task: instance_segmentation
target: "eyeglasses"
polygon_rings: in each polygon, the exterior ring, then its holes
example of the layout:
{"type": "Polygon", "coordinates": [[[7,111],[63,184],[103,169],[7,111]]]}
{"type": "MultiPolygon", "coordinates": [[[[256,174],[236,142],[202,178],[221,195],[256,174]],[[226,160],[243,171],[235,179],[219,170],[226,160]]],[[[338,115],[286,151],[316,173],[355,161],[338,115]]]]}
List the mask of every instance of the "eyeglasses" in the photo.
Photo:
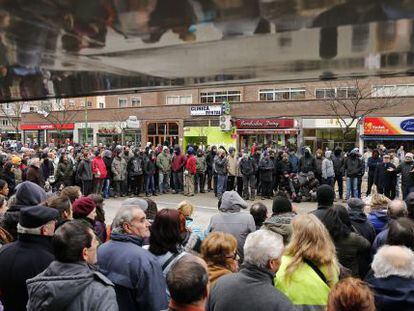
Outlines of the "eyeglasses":
{"type": "Polygon", "coordinates": [[[234,252],[233,256],[225,256],[225,258],[230,259],[236,260],[240,259],[240,258],[237,252],[234,252]]]}

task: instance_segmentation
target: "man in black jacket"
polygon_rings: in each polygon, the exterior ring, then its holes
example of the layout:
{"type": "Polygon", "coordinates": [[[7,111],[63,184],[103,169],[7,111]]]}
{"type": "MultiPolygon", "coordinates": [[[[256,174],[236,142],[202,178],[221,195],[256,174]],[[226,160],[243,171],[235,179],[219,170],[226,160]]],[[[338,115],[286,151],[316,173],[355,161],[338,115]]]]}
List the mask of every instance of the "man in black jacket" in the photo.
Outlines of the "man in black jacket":
{"type": "Polygon", "coordinates": [[[372,244],[375,238],[376,234],[374,228],[368,220],[367,216],[364,212],[365,202],[358,198],[350,198],[347,202],[349,208],[348,213],[350,217],[352,228],[358,233],[365,238],[372,244]]]}
{"type": "Polygon", "coordinates": [[[383,163],[379,163],[375,171],[374,182],[377,187],[378,193],[383,194],[393,201],[396,195],[396,185],[397,181],[396,174],[396,169],[395,165],[390,162],[390,155],[383,155],[383,163]]]}
{"type": "Polygon", "coordinates": [[[409,193],[414,191],[414,167],[413,154],[411,153],[407,153],[404,158],[404,161],[400,163],[396,170],[396,174],[401,174],[401,183],[402,187],[403,199],[407,197],[409,193]]]}
{"type": "Polygon", "coordinates": [[[359,157],[359,152],[357,148],[354,148],[349,154],[344,163],[344,171],[346,175],[347,179],[346,183],[347,189],[346,199],[348,200],[351,197],[360,197],[360,193],[358,193],[358,180],[362,170],[363,166],[361,159],[359,157]]]}
{"type": "Polygon", "coordinates": [[[131,157],[127,164],[127,168],[128,176],[129,177],[131,186],[130,189],[132,195],[139,196],[140,191],[143,187],[144,181],[144,167],[143,150],[141,150],[135,149],[133,157],[131,157]]]}
{"type": "Polygon", "coordinates": [[[52,251],[51,238],[54,235],[55,225],[59,215],[58,211],[54,209],[42,206],[21,208],[18,226],[18,240],[4,246],[0,249],[0,297],[6,311],[15,311],[26,310],[26,304],[28,299],[28,295],[26,285],[26,280],[32,278],[41,272],[55,259],[52,251]]]}

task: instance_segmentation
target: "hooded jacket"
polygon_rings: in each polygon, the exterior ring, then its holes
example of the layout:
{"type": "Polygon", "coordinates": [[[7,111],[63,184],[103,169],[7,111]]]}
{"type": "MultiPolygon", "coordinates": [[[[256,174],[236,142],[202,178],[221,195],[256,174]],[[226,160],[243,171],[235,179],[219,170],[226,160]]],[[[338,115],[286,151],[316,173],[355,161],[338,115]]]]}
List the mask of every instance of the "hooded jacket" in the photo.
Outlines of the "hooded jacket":
{"type": "Polygon", "coordinates": [[[240,197],[236,191],[227,191],[223,193],[221,205],[219,209],[221,213],[212,216],[207,232],[212,232],[216,231],[225,232],[233,235],[236,239],[238,243],[238,252],[242,260],[243,257],[243,248],[246,238],[249,233],[254,232],[256,228],[253,216],[248,213],[241,213],[241,208],[246,209],[248,206],[246,202],[240,197]]]}
{"type": "Polygon", "coordinates": [[[92,164],[92,172],[95,178],[101,179],[105,179],[107,174],[106,165],[101,156],[97,156],[93,159],[92,164]]]}
{"type": "Polygon", "coordinates": [[[72,263],[65,263],[53,261],[47,269],[37,276],[27,281],[27,285],[29,296],[27,307],[28,311],[34,310],[39,311],[50,311],[55,310],[76,311],[99,310],[118,311],[118,306],[116,300],[116,296],[112,282],[100,273],[94,270],[84,262],[72,263]]]}
{"type": "Polygon", "coordinates": [[[326,151],[325,156],[325,157],[322,162],[322,166],[321,171],[322,177],[325,179],[333,177],[335,177],[335,173],[334,166],[333,162],[331,158],[331,151],[326,151]]]}
{"type": "Polygon", "coordinates": [[[228,172],[229,176],[235,176],[237,175],[237,171],[238,159],[235,154],[234,152],[232,155],[228,155],[227,160],[228,158],[228,164],[227,169],[228,167],[228,172]]]}
{"type": "Polygon", "coordinates": [[[259,163],[260,179],[261,181],[268,182],[272,182],[273,178],[273,175],[274,165],[273,161],[269,158],[264,157],[259,163]]]}
{"type": "Polygon", "coordinates": [[[177,148],[172,158],[171,164],[171,168],[173,172],[182,172],[185,161],[185,158],[183,154],[182,155],[179,148],[177,148]],[[177,153],[178,151],[178,155],[177,153]]]}
{"type": "Polygon", "coordinates": [[[376,210],[369,213],[368,218],[369,221],[373,226],[375,230],[376,234],[378,234],[383,230],[384,230],[389,221],[387,211],[385,210],[376,210]]]}
{"type": "Polygon", "coordinates": [[[215,173],[219,175],[227,175],[228,171],[228,161],[226,157],[221,158],[220,156],[217,156],[215,160],[214,161],[214,165],[215,173]]]}
{"type": "Polygon", "coordinates": [[[316,172],[316,163],[315,159],[311,154],[307,155],[306,154],[300,158],[299,167],[300,172],[305,173],[312,172],[316,172]]]}
{"type": "Polygon", "coordinates": [[[93,179],[92,167],[92,163],[90,159],[85,159],[85,158],[81,160],[77,168],[77,173],[76,173],[79,180],[84,181],[92,181],[93,179]]]}
{"type": "Polygon", "coordinates": [[[157,157],[156,164],[159,169],[160,173],[169,173],[171,170],[171,158],[170,154],[163,151],[157,157]]]}
{"type": "Polygon", "coordinates": [[[290,213],[285,213],[281,214],[273,215],[263,223],[263,227],[261,228],[264,228],[279,234],[283,237],[283,241],[286,246],[289,242],[292,234],[292,227],[291,223],[293,219],[296,215],[296,213],[292,212],[288,212],[290,213]]]}
{"type": "Polygon", "coordinates": [[[344,170],[346,174],[347,177],[354,178],[359,176],[361,172],[362,168],[362,162],[358,157],[357,155],[352,155],[352,154],[346,158],[344,162],[344,170]]]}
{"type": "Polygon", "coordinates": [[[367,217],[365,213],[363,211],[355,209],[350,209],[348,213],[351,221],[351,224],[354,230],[355,231],[365,238],[371,243],[374,241],[376,234],[375,230],[371,223],[369,222],[367,217]]]}

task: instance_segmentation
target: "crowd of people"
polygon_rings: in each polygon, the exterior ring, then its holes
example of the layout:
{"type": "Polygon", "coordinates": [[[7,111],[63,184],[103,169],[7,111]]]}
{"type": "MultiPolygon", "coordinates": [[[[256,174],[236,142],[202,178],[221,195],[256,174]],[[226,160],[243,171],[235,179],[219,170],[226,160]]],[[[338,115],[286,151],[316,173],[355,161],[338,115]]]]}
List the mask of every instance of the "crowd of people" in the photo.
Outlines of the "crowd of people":
{"type": "MultiPolygon", "coordinates": [[[[115,146],[111,148],[67,148],[67,152],[50,148],[39,157],[34,150],[3,152],[0,186],[0,308],[7,310],[215,310],[414,310],[414,193],[411,188],[411,170],[404,167],[412,155],[404,154],[404,162],[391,167],[392,151],[373,152],[364,162],[377,161],[373,182],[376,186],[363,201],[358,186],[364,159],[355,149],[345,156],[335,150],[334,155],[341,156],[341,171],[351,186],[346,201],[338,202],[333,183],[338,177],[326,175],[323,171],[334,161],[327,150],[322,161],[320,177],[317,170],[319,150],[314,158],[306,148],[303,157],[297,160],[298,174],[314,174],[315,184],[311,194],[318,206],[308,213],[297,214],[294,197],[284,186],[283,176],[263,173],[275,154],[272,150],[251,150],[251,155],[236,156],[234,149],[210,148],[204,161],[212,163],[211,187],[200,187],[199,192],[217,189],[218,210],[205,229],[196,225],[193,218],[196,207],[185,200],[173,209],[159,209],[151,198],[138,196],[144,183],[154,184],[145,173],[149,162],[158,169],[158,193],[167,192],[171,186],[177,194],[183,190],[176,186],[182,183],[187,195],[191,195],[192,185],[201,185],[200,179],[187,172],[199,156],[204,157],[203,151],[188,147],[184,156],[176,147],[173,156],[167,146],[161,147],[158,154],[149,146],[144,150],[115,146]],[[377,178],[400,172],[409,174],[401,178],[403,199],[395,198],[390,191],[383,191],[377,178]],[[119,202],[120,206],[111,224],[105,219],[104,198],[112,192],[116,195],[127,195],[129,190],[134,195],[119,202]],[[271,214],[262,202],[246,203],[255,190],[273,199],[271,214]],[[183,163],[179,173],[172,168],[179,157],[183,163]],[[233,157],[237,173],[231,175],[229,167],[233,157]],[[238,169],[242,175],[241,196],[238,187],[238,169]],[[134,176],[136,166],[145,168],[134,176]],[[123,177],[116,174],[124,170],[123,177]],[[170,170],[160,169],[170,165],[170,170]]],[[[290,163],[293,155],[283,151],[277,165],[290,163]]]]}

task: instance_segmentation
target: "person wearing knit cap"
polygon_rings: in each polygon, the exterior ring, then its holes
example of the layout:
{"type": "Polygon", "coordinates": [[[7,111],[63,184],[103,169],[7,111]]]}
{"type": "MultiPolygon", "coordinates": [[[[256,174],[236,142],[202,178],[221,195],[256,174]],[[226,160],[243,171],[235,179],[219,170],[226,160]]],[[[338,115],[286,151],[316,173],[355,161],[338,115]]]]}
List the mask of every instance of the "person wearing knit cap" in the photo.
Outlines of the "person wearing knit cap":
{"type": "Polygon", "coordinates": [[[322,185],[318,187],[317,192],[317,199],[318,205],[317,209],[311,212],[313,214],[319,218],[320,220],[324,217],[326,213],[333,205],[335,197],[335,193],[333,188],[331,186],[327,185],[322,185]]]}
{"type": "Polygon", "coordinates": [[[364,211],[366,205],[364,201],[358,198],[350,198],[347,202],[348,208],[349,206],[348,212],[351,222],[352,226],[356,231],[358,233],[365,238],[372,244],[374,240],[376,235],[375,230],[371,223],[368,220],[367,216],[364,211]]]}
{"type": "Polygon", "coordinates": [[[32,206],[30,207],[21,208],[20,213],[18,227],[18,240],[3,246],[0,250],[0,264],[2,268],[0,271],[0,290],[2,294],[2,302],[6,310],[26,310],[26,305],[28,297],[26,285],[26,281],[43,271],[54,259],[51,242],[51,237],[53,236],[56,222],[59,216],[58,210],[42,206],[32,206]]]}
{"type": "Polygon", "coordinates": [[[227,191],[223,193],[221,200],[221,204],[219,208],[220,213],[212,216],[206,232],[220,231],[232,234],[237,239],[238,245],[238,253],[242,261],[243,259],[243,247],[248,234],[256,230],[255,222],[253,216],[247,213],[242,213],[240,209],[247,209],[248,205],[240,196],[236,191],[227,191]]]}
{"type": "Polygon", "coordinates": [[[85,224],[93,230],[94,230],[95,221],[96,213],[96,204],[91,198],[87,197],[82,197],[76,200],[75,200],[72,207],[73,211],[73,215],[74,219],[78,219],[85,223],[85,224]]]}
{"type": "Polygon", "coordinates": [[[401,185],[403,197],[404,200],[408,195],[409,193],[414,191],[414,157],[412,153],[406,153],[404,159],[398,166],[396,170],[396,174],[401,174],[401,185]]]}

